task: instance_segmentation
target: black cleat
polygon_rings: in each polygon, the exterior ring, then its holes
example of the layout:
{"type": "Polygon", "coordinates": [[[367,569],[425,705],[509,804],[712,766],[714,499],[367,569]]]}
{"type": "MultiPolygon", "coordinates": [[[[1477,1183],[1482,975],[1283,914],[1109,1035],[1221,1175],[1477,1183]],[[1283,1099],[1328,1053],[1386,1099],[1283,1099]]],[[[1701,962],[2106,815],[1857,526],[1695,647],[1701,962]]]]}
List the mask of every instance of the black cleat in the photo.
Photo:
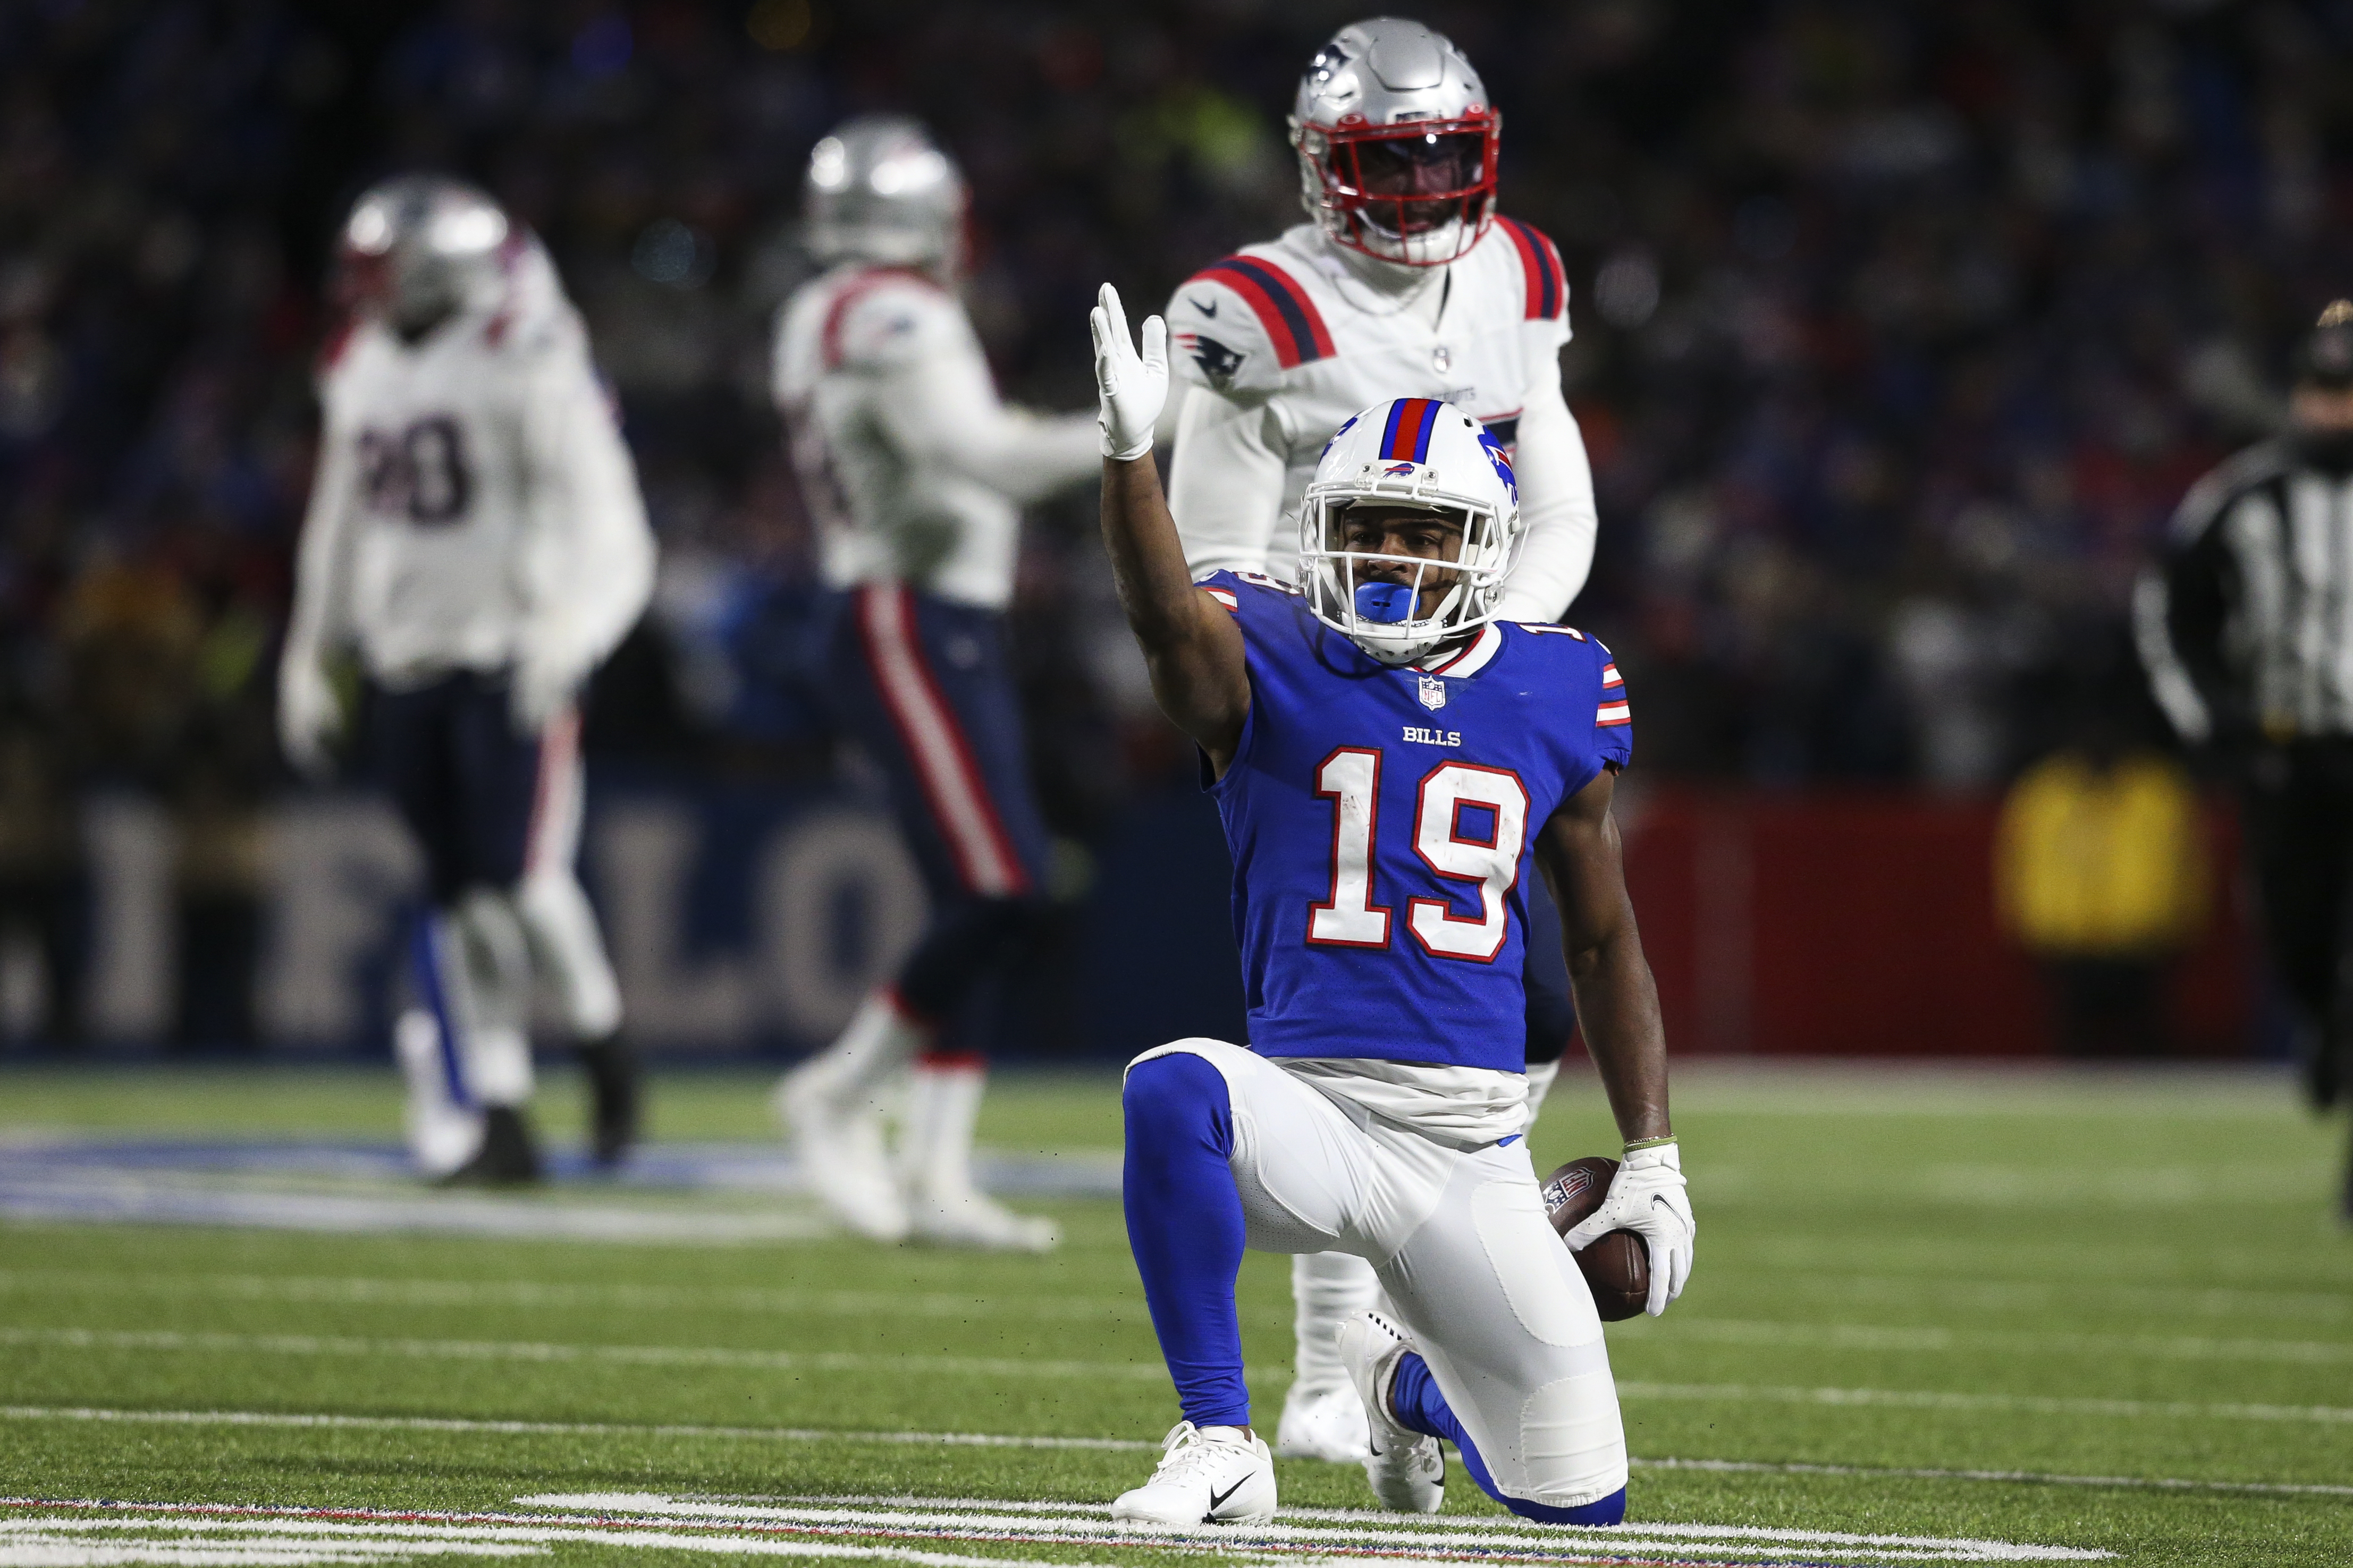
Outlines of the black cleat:
{"type": "Polygon", "coordinates": [[[638,1138],[641,1106],[640,1075],[634,1053],[615,1035],[579,1047],[579,1057],[590,1080],[592,1153],[596,1165],[608,1168],[619,1164],[638,1138]]]}
{"type": "Polygon", "coordinates": [[[443,1179],[443,1185],[509,1186],[533,1184],[541,1179],[540,1162],[530,1128],[520,1110],[512,1107],[491,1107],[484,1112],[484,1141],[472,1159],[443,1179]]]}

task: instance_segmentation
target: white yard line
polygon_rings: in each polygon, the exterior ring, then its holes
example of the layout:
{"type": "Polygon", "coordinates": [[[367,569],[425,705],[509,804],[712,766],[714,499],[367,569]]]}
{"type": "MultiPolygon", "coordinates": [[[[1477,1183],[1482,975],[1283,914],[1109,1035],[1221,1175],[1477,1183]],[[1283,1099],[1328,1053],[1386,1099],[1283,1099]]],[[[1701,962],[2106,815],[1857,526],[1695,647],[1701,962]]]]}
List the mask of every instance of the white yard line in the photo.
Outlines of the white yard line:
{"type": "Polygon", "coordinates": [[[1160,1443],[1137,1439],[987,1434],[871,1431],[672,1424],[565,1423],[413,1416],[373,1416],[333,1414],[236,1411],[165,1411],[15,1405],[0,1407],[0,1420],[45,1420],[155,1425],[436,1432],[502,1436],[611,1436],[740,1441],[880,1443],[898,1445],[1159,1452],[1160,1443]]]}
{"type": "Polygon", "coordinates": [[[90,1292],[179,1298],[197,1294],[248,1300],[416,1307],[620,1308],[656,1310],[680,1307],[768,1314],[823,1312],[842,1316],[892,1315],[949,1318],[1003,1315],[1099,1321],[1109,1318],[1148,1321],[1142,1299],[1074,1298],[1048,1295],[978,1295],[733,1288],[702,1289],[626,1284],[559,1283],[210,1274],[153,1274],[103,1271],[0,1269],[0,1292],[90,1292]]]}
{"type": "MultiPolygon", "coordinates": [[[[1740,1564],[1776,1568],[1793,1558],[1855,1563],[2085,1561],[2112,1555],[2096,1550],[1976,1539],[1898,1536],[1730,1526],[1670,1525],[1592,1529],[1535,1525],[1508,1517],[1425,1521],[1413,1529],[1395,1515],[1357,1512],[1326,1523],[1160,1529],[1113,1525],[1103,1507],[1066,1506],[1061,1511],[939,1509],[928,1499],[909,1499],[905,1508],[884,1510],[832,1508],[732,1510],[651,1494],[589,1494],[518,1500],[565,1511],[548,1514],[0,1500],[0,1518],[19,1508],[53,1510],[24,1525],[47,1531],[175,1525],[195,1531],[358,1539],[391,1537],[504,1544],[573,1542],[667,1546],[717,1552],[732,1542],[785,1545],[776,1537],[799,1537],[800,1555],[837,1554],[808,1536],[869,1541],[901,1539],[1178,1551],[1205,1548],[1223,1558],[1240,1552],[1274,1558],[1631,1564],[1656,1563],[1740,1564]]],[[[901,1561],[965,1563],[974,1560],[928,1552],[901,1561]]],[[[843,1555],[889,1555],[871,1546],[843,1555]]]]}
{"type": "MultiPolygon", "coordinates": [[[[0,1420],[89,1422],[143,1425],[431,1432],[502,1436],[597,1436],[798,1443],[828,1442],[1158,1453],[1156,1441],[1101,1437],[661,1424],[566,1423],[439,1417],[206,1410],[146,1410],[15,1405],[0,1407],[0,1420]]],[[[2189,1478],[2098,1477],[2029,1471],[1854,1466],[1824,1463],[1634,1458],[1634,1468],[1952,1480],[2111,1489],[2149,1489],[2201,1492],[2353,1497],[2353,1485],[2218,1480],[2189,1478]]],[[[1053,1511],[1068,1506],[959,1500],[998,1509],[1053,1511]]],[[[1355,1517],[1349,1510],[1285,1510],[1286,1517],[1355,1517]]],[[[757,1502],[808,1500],[722,1497],[715,1502],[757,1502]]],[[[890,1501],[897,1499],[855,1498],[837,1501],[890,1501]]]]}
{"type": "MultiPolygon", "coordinates": [[[[1821,1546],[1943,1554],[1957,1549],[2004,1556],[2021,1552],[2037,1558],[2077,1560],[2106,1555],[2081,1549],[2031,1547],[1983,1540],[1779,1528],[1641,1521],[1621,1527],[1562,1527],[1509,1516],[1407,1516],[1366,1510],[1282,1510],[1278,1521],[1269,1525],[1198,1527],[1152,1531],[1172,1540],[1227,1542],[1243,1535],[1252,1543],[1335,1542],[1377,1546],[1442,1544],[1448,1548],[1523,1549],[1532,1542],[1573,1538],[1646,1547],[1695,1541],[1732,1541],[1809,1548],[1821,1546]]],[[[987,1500],[923,1498],[798,1500],[798,1506],[732,1504],[656,1494],[539,1494],[513,1500],[519,1506],[719,1521],[810,1522],[941,1530],[1002,1528],[1010,1516],[1029,1529],[1074,1537],[1117,1531],[1133,1539],[1134,1530],[1108,1525],[1103,1505],[1004,1504],[987,1500]]]]}
{"type": "MultiPolygon", "coordinates": [[[[280,1518],[186,1519],[166,1505],[139,1506],[148,1517],[0,1519],[0,1565],[19,1562],[51,1568],[95,1568],[107,1563],[272,1564],[358,1563],[447,1554],[499,1557],[542,1556],[549,1544],[573,1543],[731,1555],[768,1555],[897,1562],[930,1568],[969,1568],[977,1563],[1003,1568],[1106,1568],[1101,1565],[930,1552],[911,1548],[866,1546],[646,1529],[576,1528],[525,1523],[445,1524],[424,1519],[370,1524],[353,1517],[366,1510],[316,1510],[323,1519],[280,1518]],[[78,1553],[74,1538],[156,1530],[160,1524],[197,1540],[192,1543],[111,1541],[78,1553]]],[[[36,1505],[73,1508],[71,1502],[36,1505]]]]}
{"type": "MultiPolygon", "coordinates": [[[[1166,1374],[1157,1363],[912,1355],[870,1352],[758,1351],[713,1347],[581,1345],[532,1342],[502,1342],[0,1327],[0,1344],[114,1351],[713,1367],[776,1371],[885,1372],[986,1377],[1104,1378],[1138,1383],[1160,1383],[1166,1374]]],[[[1927,1391],[1710,1384],[1671,1384],[1621,1379],[1617,1390],[1623,1398],[1969,1410],[2005,1410],[2105,1418],[2193,1418],[2353,1425],[2353,1407],[2245,1403],[2175,1402],[1927,1391]]],[[[1253,1377],[1264,1388],[1285,1381],[1272,1369],[1253,1377]]]]}
{"type": "Polygon", "coordinates": [[[1765,1403],[1977,1411],[2009,1411],[2086,1417],[2212,1419],[2353,1425],[2353,1407],[2221,1402],[2164,1401],[1909,1390],[1709,1384],[1689,1384],[1620,1380],[1616,1388],[1622,1398],[1707,1402],[1765,1403]]]}
{"type": "Polygon", "coordinates": [[[174,1331],[115,1331],[0,1327],[0,1345],[38,1345],[77,1349],[438,1360],[600,1363],[658,1366],[706,1366],[774,1371],[893,1372],[990,1377],[1102,1378],[1143,1382],[1165,1382],[1166,1371],[1157,1363],[912,1355],[883,1352],[788,1352],[709,1347],[586,1345],[534,1342],[499,1342],[297,1335],[259,1335],[174,1331]]]}
{"type": "Polygon", "coordinates": [[[2306,1365],[2353,1364],[2353,1342],[2168,1336],[2024,1332],[1925,1326],[1883,1326],[1827,1322],[1799,1323],[1687,1316],[1666,1321],[1654,1331],[1662,1344],[1694,1342],[1755,1345],[1933,1353],[1974,1352],[1988,1349],[2042,1352],[2054,1354],[2089,1353],[2190,1361],[2243,1360],[2306,1365]]]}
{"type": "MultiPolygon", "coordinates": [[[[1140,1300],[1017,1295],[988,1297],[959,1294],[594,1284],[207,1274],[148,1275],[100,1271],[0,1269],[0,1292],[160,1296],[175,1300],[199,1294],[235,1300],[411,1307],[664,1310],[679,1306],[757,1314],[816,1313],[857,1318],[877,1313],[945,1319],[1001,1315],[1098,1321],[1110,1319],[1145,1321],[1140,1300]]],[[[1718,1319],[1685,1313],[1639,1331],[1668,1341],[1932,1353],[1963,1352],[1981,1348],[2128,1355],[2186,1361],[2241,1360],[2312,1365],[2353,1364],[2353,1342],[2189,1336],[2045,1333],[1941,1327],[1718,1319]]]]}

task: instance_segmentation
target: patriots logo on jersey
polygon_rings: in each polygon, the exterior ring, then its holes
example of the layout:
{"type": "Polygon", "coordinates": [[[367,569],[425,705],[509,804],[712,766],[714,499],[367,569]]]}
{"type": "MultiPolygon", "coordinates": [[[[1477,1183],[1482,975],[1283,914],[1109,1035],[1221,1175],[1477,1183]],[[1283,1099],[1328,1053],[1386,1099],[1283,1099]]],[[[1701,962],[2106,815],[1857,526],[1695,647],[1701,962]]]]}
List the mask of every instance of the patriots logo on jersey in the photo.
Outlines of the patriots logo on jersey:
{"type": "Polygon", "coordinates": [[[1207,336],[1193,333],[1190,347],[1193,359],[1209,383],[1221,390],[1229,387],[1235,375],[1244,363],[1246,356],[1207,336]]]}

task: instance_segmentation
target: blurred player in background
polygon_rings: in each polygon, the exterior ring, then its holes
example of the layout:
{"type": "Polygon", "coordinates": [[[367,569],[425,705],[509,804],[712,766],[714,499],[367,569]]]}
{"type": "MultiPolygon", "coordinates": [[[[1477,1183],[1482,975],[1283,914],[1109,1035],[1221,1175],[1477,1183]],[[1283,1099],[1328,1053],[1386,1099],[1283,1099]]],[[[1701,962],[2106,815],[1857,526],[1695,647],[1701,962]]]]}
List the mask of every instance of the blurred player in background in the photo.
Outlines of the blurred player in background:
{"type": "MultiPolygon", "coordinates": [[[[1177,416],[1168,499],[1194,573],[1230,570],[1293,577],[1301,497],[1324,444],[1344,419],[1368,404],[1398,395],[1445,399],[1474,414],[1514,458],[1525,531],[1496,612],[1504,620],[1557,621],[1583,586],[1594,552],[1596,514],[1588,455],[1562,390],[1557,355],[1569,336],[1566,274],[1552,241],[1528,225],[1494,214],[1501,118],[1472,65],[1450,41],[1415,22],[1381,17],[1343,28],[1308,64],[1290,118],[1310,221],[1205,269],[1178,288],[1167,309],[1177,372],[1190,384],[1177,416]]],[[[1368,1265],[1336,1253],[1294,1259],[1296,1373],[1277,1433],[1278,1456],[1361,1458],[1367,1440],[1362,1408],[1333,1349],[1333,1327],[1374,1304],[1377,1289],[1368,1265]]],[[[1576,1026],[1550,898],[1531,889],[1532,941],[1525,1005],[1528,1120],[1532,1126],[1576,1026]]]]}
{"type": "Polygon", "coordinates": [[[1271,1520],[1277,1502],[1271,1456],[1252,1431],[1233,1289],[1243,1250],[1343,1250],[1369,1263],[1395,1313],[1356,1312],[1337,1326],[1335,1347],[1374,1435],[1364,1464],[1378,1501],[1395,1511],[1435,1512],[1444,1500],[1440,1437],[1453,1441],[1479,1487],[1517,1514],[1552,1523],[1610,1525],[1623,1519],[1629,1460],[1599,1319],[1577,1264],[1548,1226],[1525,1138],[1523,963],[1528,882],[1541,869],[1561,909],[1592,1049],[1627,1151],[1600,1208],[1566,1238],[1577,1246],[1622,1226],[1650,1242],[1651,1313],[1679,1294],[1692,1261],[1693,1223],[1668,1113],[1665,1049],[1657,996],[1626,893],[1611,795],[1631,746],[1629,705],[1607,648],[1573,628],[1497,619],[1520,521],[1512,471],[1496,439],[1460,407],[1425,397],[1387,399],[1347,419],[1327,444],[1304,495],[1299,587],[1223,571],[1193,583],[1148,454],[1168,377],[1166,326],[1147,321],[1140,355],[1109,285],[1093,316],[1104,453],[1103,524],[1121,597],[1163,710],[1201,746],[1235,865],[1235,919],[1250,1005],[1250,1048],[1192,1038],[1144,1053],[1126,1073],[1124,1195],[1131,1244],[1183,1413],[1151,1480],[1113,1502],[1113,1518],[1167,1525],[1271,1520]]]}
{"type": "Polygon", "coordinates": [[[326,772],[328,742],[347,722],[329,660],[353,648],[373,689],[368,751],[425,854],[430,905],[413,948],[417,1007],[399,1019],[396,1039],[409,1087],[409,1141],[421,1170],[433,1177],[503,1182],[534,1179],[540,1167],[525,1112],[533,1085],[527,1026],[534,967],[550,980],[591,1078],[596,1156],[615,1163],[635,1134],[637,1077],[619,1037],[620,997],[593,914],[573,870],[582,805],[577,699],[589,675],[638,618],[650,595],[655,554],[631,459],[591,361],[586,333],[543,247],[480,191],[449,178],[406,175],[365,193],[343,232],[341,284],[353,316],[324,361],[321,456],[300,549],[296,600],[280,674],[280,725],[286,753],[307,774],[326,772]]]}
{"type": "Polygon", "coordinates": [[[828,269],[788,300],[778,321],[774,385],[803,491],[821,527],[822,571],[834,594],[825,666],[842,723],[888,773],[895,813],[931,892],[931,922],[894,980],[871,995],[837,1042],[781,1081],[776,1101],[818,1194],[840,1221],[865,1237],[1043,1251],[1057,1239],[1051,1222],[1007,1211],[977,1189],[969,1161],[987,1063],[949,1037],[966,1002],[1020,959],[1044,910],[1048,835],[1031,790],[1004,626],[1018,558],[1019,506],[1090,478],[1098,468],[1092,418],[1034,416],[1001,404],[973,328],[955,293],[966,197],[961,175],[919,124],[892,116],[849,121],[815,145],[804,185],[808,245],[828,269]],[[896,1170],[885,1152],[881,1112],[912,1067],[896,1170]]]}
{"type": "MultiPolygon", "coordinates": [[[[2141,649],[2159,702],[2185,742],[2211,749],[2238,786],[2271,958],[2298,1012],[2307,1089],[2315,1108],[2327,1110],[2353,1092],[2353,554],[2346,550],[2347,518],[2353,515],[2353,300],[2330,303],[2301,347],[2288,435],[2240,452],[2189,489],[2177,512],[2168,557],[2140,583],[2135,605],[2141,649]]],[[[2353,1163],[2348,1163],[2340,1212],[2353,1222],[2353,1163]]]]}

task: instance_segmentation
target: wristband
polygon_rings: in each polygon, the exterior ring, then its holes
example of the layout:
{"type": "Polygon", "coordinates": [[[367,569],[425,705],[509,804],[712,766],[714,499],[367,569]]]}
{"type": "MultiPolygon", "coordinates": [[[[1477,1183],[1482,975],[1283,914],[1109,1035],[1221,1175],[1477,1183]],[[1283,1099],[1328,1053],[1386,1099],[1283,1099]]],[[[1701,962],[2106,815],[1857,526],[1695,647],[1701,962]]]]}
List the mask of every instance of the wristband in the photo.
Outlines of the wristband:
{"type": "Polygon", "coordinates": [[[1657,1148],[1675,1145],[1678,1141],[1673,1135],[1630,1142],[1624,1145],[1624,1152],[1630,1153],[1657,1148]]]}

